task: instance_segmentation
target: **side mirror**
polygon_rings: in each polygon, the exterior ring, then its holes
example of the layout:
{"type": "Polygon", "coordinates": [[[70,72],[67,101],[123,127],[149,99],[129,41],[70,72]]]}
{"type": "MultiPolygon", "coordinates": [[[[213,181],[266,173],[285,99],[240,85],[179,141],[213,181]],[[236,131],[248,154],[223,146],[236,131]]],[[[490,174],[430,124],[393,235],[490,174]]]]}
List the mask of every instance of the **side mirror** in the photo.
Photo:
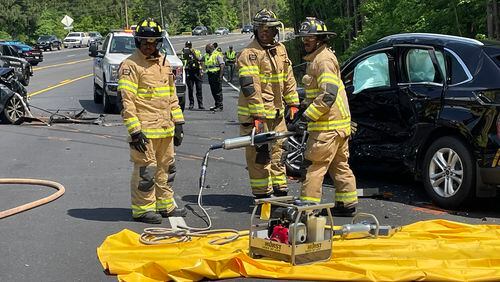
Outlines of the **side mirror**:
{"type": "Polygon", "coordinates": [[[98,55],[97,44],[93,43],[92,43],[89,48],[89,56],[92,57],[97,57],[98,55]]]}

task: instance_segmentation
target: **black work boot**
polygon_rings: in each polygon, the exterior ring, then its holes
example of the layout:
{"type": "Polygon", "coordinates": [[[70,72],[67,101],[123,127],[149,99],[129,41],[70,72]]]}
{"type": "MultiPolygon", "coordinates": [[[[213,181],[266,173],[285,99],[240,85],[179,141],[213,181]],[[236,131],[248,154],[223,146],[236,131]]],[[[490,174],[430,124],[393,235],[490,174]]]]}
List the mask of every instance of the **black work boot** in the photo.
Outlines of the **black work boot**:
{"type": "Polygon", "coordinates": [[[187,214],[187,210],[184,208],[180,208],[176,207],[175,209],[169,212],[165,211],[167,210],[162,210],[158,211],[159,215],[162,215],[160,216],[166,218],[171,217],[185,217],[187,214]]]}
{"type": "Polygon", "coordinates": [[[162,217],[158,214],[154,212],[150,211],[147,212],[138,217],[134,217],[133,220],[136,221],[152,224],[161,224],[162,220],[162,217]]]}
{"type": "MultiPolygon", "coordinates": [[[[332,216],[341,217],[353,217],[356,213],[356,208],[355,206],[349,207],[344,207],[344,204],[342,203],[337,202],[334,207],[330,209],[332,216]]],[[[327,212],[326,209],[323,209],[320,214],[320,215],[327,216],[327,212]]]]}
{"type": "Polygon", "coordinates": [[[288,189],[285,187],[280,187],[276,185],[273,185],[273,192],[274,196],[279,197],[287,196],[288,194],[288,189]]]}

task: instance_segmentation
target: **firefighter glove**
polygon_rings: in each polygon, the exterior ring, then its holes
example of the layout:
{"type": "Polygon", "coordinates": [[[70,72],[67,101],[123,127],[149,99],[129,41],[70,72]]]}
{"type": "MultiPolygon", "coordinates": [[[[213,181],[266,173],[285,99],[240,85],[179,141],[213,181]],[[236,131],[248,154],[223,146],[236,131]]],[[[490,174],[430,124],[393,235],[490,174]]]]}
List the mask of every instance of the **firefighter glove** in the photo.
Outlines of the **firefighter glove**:
{"type": "Polygon", "coordinates": [[[131,134],[131,139],[133,139],[129,143],[131,147],[132,148],[142,153],[145,153],[147,149],[146,144],[147,144],[149,143],[149,139],[141,132],[143,131],[141,131],[131,134]]]}
{"type": "Polygon", "coordinates": [[[177,124],[175,125],[174,138],[174,146],[180,146],[183,140],[184,133],[183,132],[183,125],[181,124],[177,124]]]}
{"type": "Polygon", "coordinates": [[[355,135],[357,131],[358,124],[356,123],[357,122],[351,121],[351,137],[355,135]]]}
{"type": "Polygon", "coordinates": [[[256,134],[263,133],[264,131],[264,121],[260,119],[255,119],[254,122],[255,132],[256,134]]]}

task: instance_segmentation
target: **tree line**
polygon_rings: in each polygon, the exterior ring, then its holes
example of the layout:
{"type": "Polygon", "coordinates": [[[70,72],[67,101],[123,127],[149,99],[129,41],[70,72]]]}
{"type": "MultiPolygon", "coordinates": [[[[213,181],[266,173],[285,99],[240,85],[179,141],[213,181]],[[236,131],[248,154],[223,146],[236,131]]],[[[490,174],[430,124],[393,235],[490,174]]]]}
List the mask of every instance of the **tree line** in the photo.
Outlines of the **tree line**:
{"type": "Polygon", "coordinates": [[[74,18],[73,31],[98,31],[104,34],[113,29],[125,28],[128,18],[129,26],[146,17],[152,17],[160,21],[163,14],[163,20],[170,34],[178,34],[191,31],[196,25],[204,25],[213,30],[220,26],[235,29],[249,23],[252,17],[260,8],[267,7],[273,10],[286,26],[297,28],[306,16],[315,16],[325,21],[329,29],[337,33],[337,37],[332,40],[332,44],[341,56],[347,56],[387,35],[404,32],[427,32],[448,34],[481,39],[500,39],[500,28],[498,0],[252,0],[115,0],[2,0],[2,8],[0,12],[0,39],[15,39],[31,43],[39,36],[45,34],[54,34],[62,38],[68,33],[60,22],[65,14],[74,18]]]}

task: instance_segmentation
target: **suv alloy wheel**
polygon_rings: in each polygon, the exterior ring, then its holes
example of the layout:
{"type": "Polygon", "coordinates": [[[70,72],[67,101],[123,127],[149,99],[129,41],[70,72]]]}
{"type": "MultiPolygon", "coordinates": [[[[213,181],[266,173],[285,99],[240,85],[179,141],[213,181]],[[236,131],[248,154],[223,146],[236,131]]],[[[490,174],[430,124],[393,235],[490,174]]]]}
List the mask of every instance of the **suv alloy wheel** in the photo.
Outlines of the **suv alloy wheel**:
{"type": "Polygon", "coordinates": [[[430,197],[440,206],[447,208],[454,208],[458,207],[469,198],[472,197],[473,187],[475,180],[475,169],[472,154],[462,141],[455,137],[447,136],[438,139],[429,147],[425,155],[422,173],[425,188],[430,197]]]}
{"type": "Polygon", "coordinates": [[[8,122],[12,124],[16,124],[19,120],[20,118],[24,116],[24,108],[22,102],[17,95],[13,95],[7,102],[2,113],[2,119],[4,122],[8,122]]]}

